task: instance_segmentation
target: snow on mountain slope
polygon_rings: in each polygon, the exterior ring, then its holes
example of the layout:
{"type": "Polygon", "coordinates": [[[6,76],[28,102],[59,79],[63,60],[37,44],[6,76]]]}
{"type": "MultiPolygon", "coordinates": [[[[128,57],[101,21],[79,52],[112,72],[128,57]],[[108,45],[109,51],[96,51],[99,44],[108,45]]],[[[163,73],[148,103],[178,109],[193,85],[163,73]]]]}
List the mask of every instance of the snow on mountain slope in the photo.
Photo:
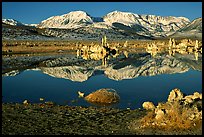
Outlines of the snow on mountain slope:
{"type": "MultiPolygon", "coordinates": [[[[174,35],[179,33],[178,37],[179,36],[185,37],[186,30],[192,30],[187,32],[189,32],[189,36],[196,34],[198,32],[199,38],[203,37],[202,36],[202,19],[193,21],[195,22],[191,26],[189,19],[183,17],[179,17],[167,16],[165,17],[153,15],[141,15],[129,12],[113,11],[102,17],[93,17],[83,11],[73,11],[66,14],[57,16],[53,16],[43,21],[37,25],[35,24],[31,25],[21,23],[12,19],[2,19],[2,23],[12,25],[17,25],[31,26],[34,28],[42,29],[42,35],[65,39],[97,39],[102,35],[106,34],[108,36],[112,38],[121,39],[127,38],[128,39],[140,39],[142,38],[147,39],[158,38],[162,38],[174,35]]],[[[6,32],[9,37],[14,34],[9,34],[7,30],[6,32]]]]}
{"type": "Polygon", "coordinates": [[[73,28],[83,26],[87,24],[92,24],[93,22],[93,21],[89,15],[85,12],[81,11],[75,11],[59,16],[53,16],[41,22],[37,27],[42,28],[73,28]]]}
{"type": "Polygon", "coordinates": [[[144,27],[150,31],[174,31],[179,29],[183,27],[189,23],[190,22],[189,19],[188,19],[184,17],[175,17],[169,16],[165,17],[153,15],[140,15],[128,12],[113,11],[113,12],[107,14],[104,18],[105,23],[111,25],[111,24],[116,22],[121,23],[127,26],[131,26],[136,24],[140,25],[144,27]]]}
{"type": "Polygon", "coordinates": [[[23,26],[24,24],[16,20],[12,19],[2,19],[2,23],[8,24],[14,26],[23,26]]]}
{"type": "Polygon", "coordinates": [[[116,22],[121,23],[125,25],[130,26],[134,24],[139,24],[138,17],[140,17],[136,14],[129,13],[127,12],[126,12],[115,11],[111,12],[104,16],[104,20],[107,24],[112,25],[112,23],[116,22]]]}
{"type": "Polygon", "coordinates": [[[23,25],[34,27],[35,27],[39,24],[25,24],[23,25]]]}
{"type": "Polygon", "coordinates": [[[183,32],[184,31],[193,31],[202,32],[202,18],[198,18],[194,20],[190,23],[181,29],[177,31],[183,32]]]}
{"type": "Polygon", "coordinates": [[[180,29],[173,34],[168,37],[175,38],[183,38],[181,37],[186,38],[197,39],[202,40],[202,18],[200,18],[193,20],[193,21],[184,27],[180,29]]]}
{"type": "Polygon", "coordinates": [[[188,18],[182,17],[177,17],[169,16],[165,17],[153,15],[141,15],[128,12],[114,11],[109,13],[103,17],[92,17],[85,12],[83,11],[75,11],[59,16],[54,16],[47,19],[41,22],[37,27],[42,28],[56,28],[73,29],[77,28],[86,27],[98,28],[107,29],[111,30],[116,28],[125,31],[124,28],[125,26],[129,27],[128,30],[132,29],[131,32],[135,32],[141,35],[150,36],[166,36],[167,32],[174,32],[188,24],[190,22],[188,18]],[[118,23],[117,26],[116,25],[115,27],[116,23],[118,23]]]}

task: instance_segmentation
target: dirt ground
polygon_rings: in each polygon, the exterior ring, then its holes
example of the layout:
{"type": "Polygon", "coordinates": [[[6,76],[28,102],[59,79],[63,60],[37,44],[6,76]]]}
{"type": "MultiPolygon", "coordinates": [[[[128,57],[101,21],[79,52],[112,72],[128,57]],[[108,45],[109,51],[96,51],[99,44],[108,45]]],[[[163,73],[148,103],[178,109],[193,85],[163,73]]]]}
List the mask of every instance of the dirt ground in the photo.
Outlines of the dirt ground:
{"type": "Polygon", "coordinates": [[[169,130],[167,131],[158,129],[150,128],[147,129],[139,128],[139,120],[145,115],[147,111],[142,109],[138,109],[132,110],[126,109],[122,110],[113,108],[100,107],[102,108],[88,107],[84,107],[62,106],[50,104],[30,104],[26,105],[22,104],[14,104],[10,103],[8,104],[2,103],[2,134],[5,135],[202,135],[202,126],[199,128],[187,130],[179,130],[173,131],[169,130]]]}
{"type": "MultiPolygon", "coordinates": [[[[4,40],[2,43],[2,53],[3,55],[10,54],[18,54],[35,53],[54,52],[64,52],[72,50],[73,51],[77,50],[78,46],[78,45],[82,44],[82,45],[101,44],[101,42],[99,41],[25,41],[21,40],[15,41],[8,41],[4,40]]],[[[126,41],[121,41],[123,40],[119,41],[108,41],[110,47],[113,46],[118,48],[119,50],[136,49],[136,48],[140,50],[145,48],[149,43],[155,42],[162,43],[160,42],[168,43],[168,40],[162,40],[149,41],[151,40],[143,41],[137,41],[131,40],[133,41],[127,41],[127,47],[122,46],[124,45],[126,41]]]]}

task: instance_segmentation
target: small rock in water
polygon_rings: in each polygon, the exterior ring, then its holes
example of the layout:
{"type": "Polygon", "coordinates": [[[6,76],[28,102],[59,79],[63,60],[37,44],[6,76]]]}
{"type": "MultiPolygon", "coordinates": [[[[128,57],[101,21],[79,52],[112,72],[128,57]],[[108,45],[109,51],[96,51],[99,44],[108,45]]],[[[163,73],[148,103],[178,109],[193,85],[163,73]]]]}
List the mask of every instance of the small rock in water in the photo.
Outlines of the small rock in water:
{"type": "Polygon", "coordinates": [[[28,105],[29,101],[28,103],[28,100],[24,100],[23,103],[24,105],[28,105]]]}
{"type": "Polygon", "coordinates": [[[115,90],[111,89],[100,89],[92,93],[90,93],[87,97],[86,95],[85,100],[91,103],[102,105],[102,104],[104,105],[108,105],[119,102],[120,98],[118,94],[117,94],[115,90]]]}
{"type": "Polygon", "coordinates": [[[44,98],[40,98],[40,101],[44,101],[44,98]]]}
{"type": "Polygon", "coordinates": [[[84,93],[79,91],[78,92],[79,97],[84,97],[84,93]]]}

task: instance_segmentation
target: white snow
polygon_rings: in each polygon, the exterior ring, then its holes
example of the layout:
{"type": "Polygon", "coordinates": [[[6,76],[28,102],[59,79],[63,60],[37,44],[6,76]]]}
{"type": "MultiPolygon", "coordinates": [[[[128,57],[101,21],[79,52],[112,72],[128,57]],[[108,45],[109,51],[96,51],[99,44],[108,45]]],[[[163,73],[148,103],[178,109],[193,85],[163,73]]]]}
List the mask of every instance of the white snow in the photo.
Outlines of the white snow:
{"type": "Polygon", "coordinates": [[[20,22],[16,20],[12,19],[2,19],[2,21],[3,23],[15,26],[23,25],[25,25],[20,22]]]}
{"type": "Polygon", "coordinates": [[[38,27],[43,28],[76,28],[80,27],[89,26],[93,23],[92,27],[101,28],[109,28],[113,27],[112,24],[113,22],[121,23],[127,26],[131,26],[137,24],[142,26],[146,28],[147,30],[152,31],[158,31],[157,28],[161,28],[161,31],[175,31],[181,28],[186,25],[190,22],[188,18],[182,17],[177,17],[169,16],[165,17],[153,15],[141,15],[129,12],[114,11],[109,13],[103,17],[103,20],[101,17],[101,21],[94,22],[92,19],[100,17],[93,17],[89,16],[86,12],[82,11],[73,11],[66,14],[59,16],[54,16],[47,19],[41,22],[38,27]]]}

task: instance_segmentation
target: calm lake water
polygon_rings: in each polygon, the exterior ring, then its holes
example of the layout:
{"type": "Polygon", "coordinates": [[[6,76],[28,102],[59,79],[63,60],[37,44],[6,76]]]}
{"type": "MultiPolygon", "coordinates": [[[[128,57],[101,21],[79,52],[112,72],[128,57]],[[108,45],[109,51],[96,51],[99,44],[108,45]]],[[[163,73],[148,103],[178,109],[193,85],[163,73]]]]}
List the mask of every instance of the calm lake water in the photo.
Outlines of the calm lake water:
{"type": "Polygon", "coordinates": [[[191,94],[197,90],[200,94],[202,91],[202,59],[201,54],[196,60],[194,55],[186,55],[176,54],[173,56],[166,54],[159,54],[153,57],[149,54],[145,53],[135,54],[137,53],[125,53],[114,57],[108,57],[106,60],[102,59],[96,60],[97,56],[89,56],[88,59],[84,57],[78,57],[75,55],[62,55],[26,57],[20,59],[16,58],[4,58],[3,62],[2,79],[2,102],[22,102],[26,99],[33,103],[37,103],[41,102],[38,98],[44,98],[44,101],[51,101],[61,105],[82,106],[94,106],[78,96],[78,91],[84,92],[85,96],[94,91],[103,88],[110,88],[115,89],[120,97],[119,103],[108,106],[112,107],[124,109],[128,108],[133,109],[138,108],[142,108],[142,103],[146,101],[152,101],[156,106],[158,102],[166,102],[171,89],[178,88],[185,94],[191,94]],[[29,59],[36,61],[36,57],[38,60],[32,65],[23,66],[22,64],[30,64],[24,60],[29,59]],[[18,61],[17,65],[11,65],[11,60],[18,61]]]}

